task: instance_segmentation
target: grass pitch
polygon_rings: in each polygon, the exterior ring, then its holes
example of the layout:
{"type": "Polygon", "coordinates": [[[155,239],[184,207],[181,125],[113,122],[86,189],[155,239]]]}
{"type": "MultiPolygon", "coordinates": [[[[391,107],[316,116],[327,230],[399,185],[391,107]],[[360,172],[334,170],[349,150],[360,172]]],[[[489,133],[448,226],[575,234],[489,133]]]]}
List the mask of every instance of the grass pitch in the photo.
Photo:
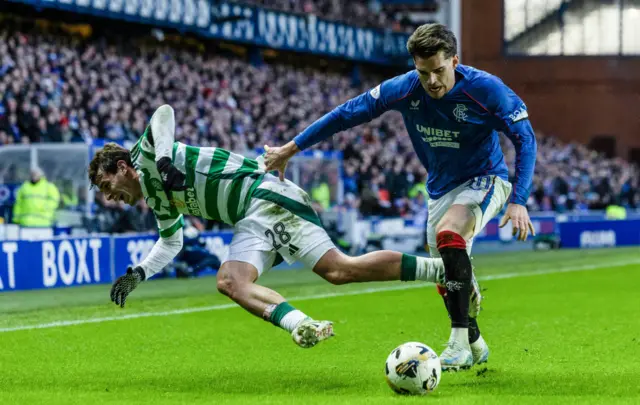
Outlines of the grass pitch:
{"type": "Polygon", "coordinates": [[[394,347],[408,341],[421,341],[440,352],[448,336],[449,324],[441,299],[429,284],[373,283],[333,287],[308,271],[271,271],[260,283],[276,288],[295,306],[314,317],[335,321],[336,337],[308,351],[296,347],[287,333],[248,314],[216,292],[214,276],[188,280],[160,280],[143,283],[129,298],[124,311],[109,302],[109,285],[0,294],[0,404],[405,404],[421,403],[458,404],[583,404],[640,403],[640,257],[638,249],[535,252],[477,256],[474,261],[486,297],[479,320],[481,330],[491,349],[489,364],[456,374],[444,373],[438,391],[427,397],[403,397],[393,394],[384,381],[384,360],[394,347]]]}

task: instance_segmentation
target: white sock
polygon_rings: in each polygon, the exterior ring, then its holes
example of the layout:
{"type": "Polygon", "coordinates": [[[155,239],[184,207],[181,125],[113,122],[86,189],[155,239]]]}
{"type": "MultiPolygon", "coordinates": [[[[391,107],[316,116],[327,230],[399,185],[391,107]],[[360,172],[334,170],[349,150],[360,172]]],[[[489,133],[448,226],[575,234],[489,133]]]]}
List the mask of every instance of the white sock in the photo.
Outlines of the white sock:
{"type": "Polygon", "coordinates": [[[417,257],[416,265],[416,280],[420,280],[435,283],[438,281],[439,275],[441,275],[444,280],[444,264],[441,258],[433,258],[417,257]]]}
{"type": "Polygon", "coordinates": [[[480,336],[476,341],[470,344],[471,347],[477,349],[479,349],[484,348],[484,347],[486,344],[482,336],[480,336]]]}
{"type": "Polygon", "coordinates": [[[449,341],[455,340],[456,341],[464,346],[468,346],[469,345],[468,338],[468,328],[452,328],[450,337],[449,341]]]}
{"type": "Polygon", "coordinates": [[[280,324],[281,327],[291,333],[301,322],[307,318],[307,315],[299,310],[293,310],[288,313],[281,319],[280,324]]]}

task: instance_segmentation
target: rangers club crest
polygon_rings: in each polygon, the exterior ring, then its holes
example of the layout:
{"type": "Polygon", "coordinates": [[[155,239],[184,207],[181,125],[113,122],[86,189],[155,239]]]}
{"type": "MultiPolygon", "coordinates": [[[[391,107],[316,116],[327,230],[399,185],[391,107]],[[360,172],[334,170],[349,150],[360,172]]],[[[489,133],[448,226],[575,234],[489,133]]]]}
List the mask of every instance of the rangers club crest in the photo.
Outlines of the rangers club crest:
{"type": "Polygon", "coordinates": [[[468,118],[467,114],[468,108],[463,104],[457,104],[453,111],[453,114],[456,119],[456,121],[461,122],[465,122],[468,118]]]}

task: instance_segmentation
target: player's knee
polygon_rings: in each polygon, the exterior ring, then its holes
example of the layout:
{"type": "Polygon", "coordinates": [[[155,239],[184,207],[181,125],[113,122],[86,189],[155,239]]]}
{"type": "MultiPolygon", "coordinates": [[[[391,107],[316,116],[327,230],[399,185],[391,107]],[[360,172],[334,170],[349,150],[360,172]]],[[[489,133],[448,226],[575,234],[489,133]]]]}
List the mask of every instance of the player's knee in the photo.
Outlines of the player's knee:
{"type": "Polygon", "coordinates": [[[217,277],[217,290],[224,295],[229,296],[230,296],[231,293],[233,289],[233,282],[231,278],[227,277],[223,274],[218,274],[217,277]]]}
{"type": "Polygon", "coordinates": [[[467,207],[463,205],[453,205],[438,223],[435,228],[436,233],[439,234],[444,231],[448,231],[456,233],[467,239],[472,236],[475,225],[475,217],[472,211],[467,207]]]}
{"type": "Polygon", "coordinates": [[[471,234],[473,229],[473,224],[470,224],[461,219],[448,219],[440,221],[436,227],[436,235],[440,234],[443,232],[452,232],[460,235],[464,237],[471,234]]]}
{"type": "Polygon", "coordinates": [[[335,269],[324,274],[323,278],[329,282],[334,285],[341,285],[350,283],[352,280],[348,273],[339,269],[335,269]]]}
{"type": "Polygon", "coordinates": [[[217,275],[217,287],[218,291],[235,301],[243,294],[247,294],[251,285],[255,282],[259,275],[257,270],[254,266],[244,262],[232,261],[224,262],[217,275]]]}
{"type": "Polygon", "coordinates": [[[320,276],[330,283],[334,285],[340,285],[347,284],[352,282],[349,272],[342,267],[336,265],[332,265],[331,267],[324,269],[318,269],[318,271],[314,270],[320,276]]]}
{"type": "Polygon", "coordinates": [[[237,298],[241,291],[243,286],[243,282],[235,277],[229,272],[224,272],[220,271],[217,276],[217,288],[219,292],[233,300],[237,298]]]}
{"type": "Polygon", "coordinates": [[[335,249],[333,249],[326,253],[314,267],[313,271],[331,284],[338,285],[346,284],[354,281],[352,273],[350,270],[349,261],[350,257],[335,249]]]}

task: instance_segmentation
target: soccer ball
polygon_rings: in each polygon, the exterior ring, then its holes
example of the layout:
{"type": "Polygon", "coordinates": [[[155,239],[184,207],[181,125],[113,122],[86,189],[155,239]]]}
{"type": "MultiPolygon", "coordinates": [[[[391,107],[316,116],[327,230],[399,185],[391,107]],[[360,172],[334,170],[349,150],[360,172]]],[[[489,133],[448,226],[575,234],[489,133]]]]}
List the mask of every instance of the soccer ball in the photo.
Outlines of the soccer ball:
{"type": "Polygon", "coordinates": [[[388,384],[394,392],[399,394],[414,395],[422,395],[427,394],[435,390],[440,381],[441,375],[441,364],[438,355],[428,346],[422,343],[416,342],[409,342],[403,344],[392,351],[386,360],[385,369],[385,377],[388,384]]]}

